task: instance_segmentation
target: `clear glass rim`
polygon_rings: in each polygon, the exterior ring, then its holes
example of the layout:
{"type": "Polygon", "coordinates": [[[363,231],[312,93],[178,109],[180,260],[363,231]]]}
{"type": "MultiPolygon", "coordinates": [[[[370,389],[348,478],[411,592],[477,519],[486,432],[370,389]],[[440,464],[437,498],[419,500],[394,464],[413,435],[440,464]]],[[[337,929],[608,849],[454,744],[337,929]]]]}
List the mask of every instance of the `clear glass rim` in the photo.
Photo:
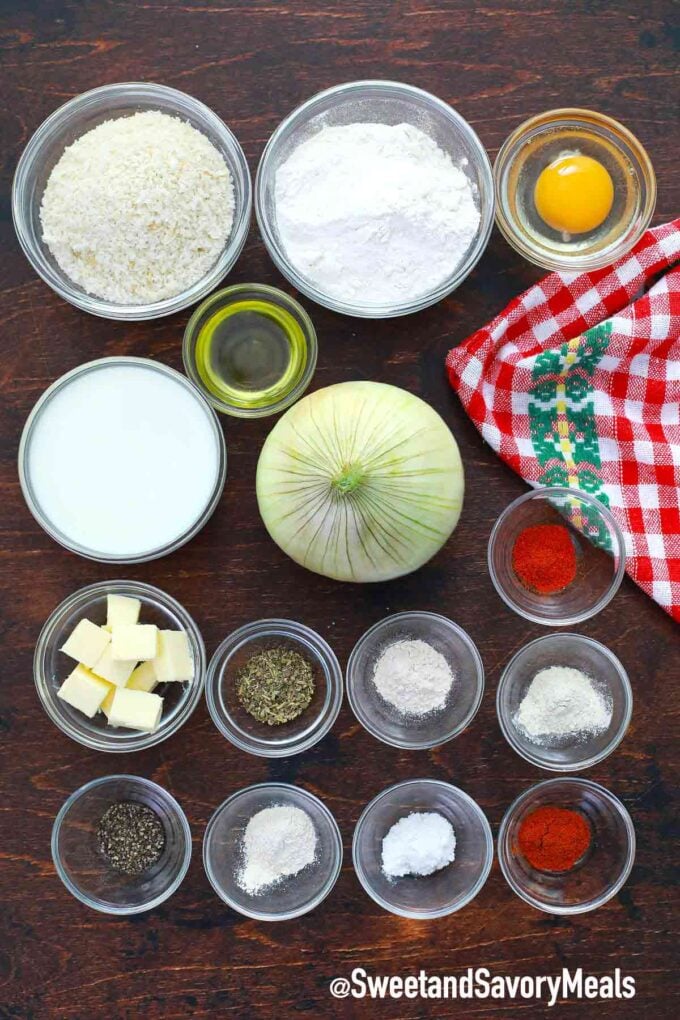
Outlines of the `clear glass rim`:
{"type": "Polygon", "coordinates": [[[80,787],[69,796],[56,815],[51,834],[51,853],[56,872],[65,887],[75,898],[88,907],[102,913],[110,915],[131,915],[146,912],[160,905],[176,892],[184,879],[189,867],[192,851],[192,842],[190,826],[183,810],[175,798],[165,789],[151,780],[130,774],[115,774],[92,780],[80,787]],[[120,781],[126,781],[154,791],[160,798],[178,821],[183,835],[184,849],[183,858],[176,876],[165,891],[147,902],[134,906],[122,907],[95,900],[83,893],[69,877],[62,864],[58,848],[59,835],[64,822],[74,804],[93,789],[120,781]]]}
{"type": "Polygon", "coordinates": [[[205,830],[203,841],[203,863],[205,872],[214,891],[225,904],[241,915],[258,920],[275,922],[289,920],[303,915],[315,909],[333,890],[341,871],[343,859],[343,847],[341,833],[334,815],[321,799],[308,791],[293,784],[278,782],[264,782],[240,789],[225,799],[212,815],[205,830]],[[212,867],[210,847],[211,836],[223,812],[234,803],[255,790],[275,794],[279,792],[294,792],[313,804],[323,815],[329,823],[332,834],[333,869],[328,878],[315,896],[297,910],[278,913],[250,910],[233,900],[223,888],[212,867]]]}
{"type": "Polygon", "coordinates": [[[395,915],[416,920],[426,920],[453,914],[469,904],[479,893],[487,881],[493,863],[494,847],[492,831],[485,813],[474,799],[462,789],[444,781],[424,778],[413,778],[392,785],[383,790],[367,804],[356,823],[352,844],[352,855],[354,868],[360,883],[368,895],[382,908],[395,915]],[[386,797],[394,792],[415,785],[424,785],[445,789],[448,794],[470,806],[481,825],[484,836],[484,847],[485,853],[482,869],[477,879],[461,902],[453,906],[449,905],[435,910],[421,911],[410,911],[398,909],[378,894],[369,881],[359,857],[358,846],[361,833],[368,818],[376,806],[386,797]]]}
{"type": "Polygon", "coordinates": [[[358,722],[373,736],[384,744],[406,750],[422,750],[444,745],[459,735],[471,724],[478,712],[482,702],[485,688],[485,673],[482,658],[475,644],[466,631],[453,621],[443,615],[426,611],[403,611],[384,618],[373,625],[361,636],[350,653],[346,670],[346,687],[349,704],[358,722]],[[448,730],[442,737],[431,740],[417,740],[401,741],[389,737],[374,725],[363,709],[355,690],[356,662],[359,655],[370,639],[395,620],[436,620],[443,624],[459,638],[471,654],[475,663],[475,677],[476,691],[474,703],[460,722],[448,730]]]}
{"type": "Polygon", "coordinates": [[[52,611],[42,628],[35,647],[33,662],[34,683],[43,709],[55,725],[66,735],[78,743],[90,749],[107,753],[127,753],[143,750],[161,743],[179,730],[193,713],[201,699],[205,681],[206,667],[206,656],[204,642],[198,626],[183,606],[164,591],[146,583],[129,580],[112,580],[92,584],[79,589],[66,598],[52,611]],[[195,665],[195,675],[189,692],[171,724],[162,722],[154,733],[140,733],[119,744],[111,743],[103,729],[100,736],[88,736],[71,727],[67,718],[59,712],[55,703],[56,695],[51,696],[43,668],[43,659],[54,630],[57,619],[80,601],[100,598],[109,593],[129,593],[134,597],[155,599],[173,611],[184,623],[199,653],[199,660],[195,665]]]}
{"type": "Polygon", "coordinates": [[[589,637],[572,632],[560,632],[556,634],[543,635],[525,644],[512,656],[503,670],[498,684],[496,696],[496,713],[501,730],[507,742],[520,757],[532,764],[550,772],[561,774],[579,771],[589,768],[605,759],[614,752],[623,739],[628,729],[632,715],[633,703],[632,687],[626,671],[619,659],[607,646],[589,637]],[[516,730],[502,705],[502,695],[508,683],[511,669],[520,660],[535,646],[565,639],[595,648],[612,663],[621,684],[624,702],[624,713],[620,724],[607,745],[598,753],[572,762],[559,765],[547,761],[541,753],[541,749],[537,744],[536,751],[531,752],[520,744],[516,736],[516,730]]]}
{"type": "Polygon", "coordinates": [[[208,297],[194,310],[184,332],[182,348],[182,356],[185,370],[190,379],[217,412],[230,416],[249,419],[272,416],[288,408],[303,395],[310,383],[316,369],[318,354],[318,342],[315,327],[307,312],[295,299],[278,288],[260,283],[243,283],[222,288],[208,297]],[[256,408],[245,408],[230,404],[213,395],[204,385],[197,371],[194,350],[196,328],[203,314],[212,304],[227,303],[227,298],[235,297],[245,292],[256,292],[266,297],[281,299],[296,311],[303,326],[307,348],[307,362],[303,373],[289,393],[270,405],[256,408]]]}
{"type": "Polygon", "coordinates": [[[206,702],[211,719],[222,735],[239,749],[256,756],[268,758],[285,758],[307,751],[325,737],[335,723],[341,707],[343,695],[343,679],[341,667],[332,648],[318,633],[305,625],[291,620],[275,618],[269,618],[246,624],[229,634],[221,643],[213,655],[208,666],[206,682],[206,702]],[[312,648],[317,659],[323,659],[328,670],[329,682],[325,700],[315,720],[308,725],[303,732],[283,741],[269,741],[246,734],[233,720],[230,714],[226,714],[227,723],[222,717],[220,702],[221,673],[226,659],[244,642],[282,633],[294,640],[301,640],[307,648],[312,648]]]}
{"type": "Polygon", "coordinates": [[[497,851],[500,867],[506,882],[519,898],[531,906],[545,913],[557,915],[568,915],[584,913],[597,909],[614,897],[620,890],[628,879],[634,863],[636,848],[636,839],[634,827],[629,813],[621,801],[603,786],[590,780],[569,776],[544,780],[531,786],[517,797],[506,811],[500,826],[497,839],[497,851]],[[511,874],[508,864],[508,852],[506,848],[506,837],[509,826],[519,808],[537,792],[559,784],[575,784],[580,787],[596,791],[608,801],[623,821],[627,836],[627,848],[626,861],[620,875],[608,891],[602,894],[594,900],[581,904],[562,906],[548,906],[525,891],[515,880],[511,874]]]}
{"type": "Polygon", "coordinates": [[[635,246],[650,224],[656,204],[656,179],[652,163],[646,150],[636,136],[620,122],[609,116],[588,109],[575,107],[565,107],[546,111],[525,120],[517,126],[503,143],[494,162],[493,169],[496,223],[502,235],[509,245],[530,262],[548,270],[580,272],[606,267],[623,257],[635,246]],[[638,223],[628,236],[622,236],[614,246],[606,251],[582,256],[552,256],[536,249],[524,239],[505,210],[505,196],[501,183],[506,167],[514,158],[527,132],[539,127],[558,124],[563,120],[583,120],[590,128],[594,125],[607,128],[615,135],[621,135],[639,163],[647,191],[646,202],[638,223]]]}
{"type": "Polygon", "coordinates": [[[471,125],[451,106],[427,91],[408,84],[384,79],[364,79],[340,84],[317,93],[298,106],[281,121],[269,139],[260,159],[255,180],[255,215],[267,251],[278,269],[296,289],[318,304],[338,313],[358,318],[377,319],[390,318],[417,312],[437,303],[457,288],[474,269],[486,248],[493,228],[495,199],[491,163],[484,147],[471,125]],[[264,178],[275,147],[281,138],[292,126],[304,121],[331,96],[349,97],[361,91],[398,95],[404,98],[416,97],[425,101],[445,115],[467,139],[477,156],[476,169],[486,185],[486,204],[480,196],[480,227],[467,257],[444,283],[419,298],[392,305],[360,305],[335,299],[314,287],[307,278],[299,274],[288,260],[272,229],[264,198],[264,178]]]}
{"type": "Polygon", "coordinates": [[[96,316],[113,320],[142,321],[159,318],[176,313],[201,300],[226,276],[240,255],[248,234],[252,211],[252,185],[250,171],[241,146],[229,127],[205,104],[184,92],[168,86],[149,82],[120,82],[91,89],[72,98],[52,112],[38,127],[23,150],[15,172],[12,189],[12,213],[15,230],[23,251],[36,273],[63,299],[82,310],[96,316]],[[130,101],[162,99],[175,105],[178,116],[187,106],[219,136],[231,155],[243,193],[242,207],[236,210],[231,232],[224,250],[206,276],[178,295],[149,304],[115,304],[85,293],[56,272],[33,244],[26,228],[21,208],[21,198],[36,162],[40,159],[43,144],[53,130],[67,123],[83,109],[99,104],[105,99],[130,96],[130,101]]]}
{"type": "Polygon", "coordinates": [[[213,408],[193,382],[180,372],[162,363],[151,359],[132,356],[108,356],[84,363],[65,373],[48,386],[35,403],[23,427],[18,452],[18,469],[21,491],[29,511],[40,526],[54,541],[69,551],[95,562],[117,564],[132,564],[148,562],[172,553],[188,542],[202,529],[214,512],[221,498],[227,477],[227,449],[223,431],[213,408]],[[195,398],[206,412],[217,444],[218,464],[215,486],[210,500],[191,528],[178,538],[144,554],[125,557],[110,555],[84,547],[70,540],[52,525],[32,495],[26,464],[27,454],[35,425],[44,408],[56,393],[79,376],[109,365],[141,366],[147,369],[153,369],[182,384],[195,398]]]}
{"type": "Polygon", "coordinates": [[[487,564],[490,577],[497,593],[509,608],[525,619],[544,626],[555,627],[571,626],[582,622],[596,615],[606,607],[616,594],[622,582],[626,567],[626,554],[624,537],[620,527],[611,511],[598,499],[580,490],[562,486],[544,486],[534,488],[513,500],[501,513],[494,524],[489,538],[487,550],[487,564]],[[559,617],[549,617],[530,612],[519,606],[501,584],[493,560],[494,549],[503,525],[517,507],[530,500],[538,498],[548,498],[557,497],[575,498],[598,511],[606,522],[616,542],[615,554],[619,559],[609,587],[592,607],[577,613],[559,617]]]}

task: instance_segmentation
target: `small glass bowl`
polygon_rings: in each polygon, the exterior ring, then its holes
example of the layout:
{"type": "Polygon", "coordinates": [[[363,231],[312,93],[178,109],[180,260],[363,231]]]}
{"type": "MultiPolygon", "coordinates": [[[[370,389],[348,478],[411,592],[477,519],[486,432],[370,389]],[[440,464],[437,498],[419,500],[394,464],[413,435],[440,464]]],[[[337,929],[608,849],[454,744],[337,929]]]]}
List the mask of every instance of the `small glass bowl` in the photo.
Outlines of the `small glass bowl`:
{"type": "Polygon", "coordinates": [[[501,147],[494,165],[497,224],[508,243],[529,261],[550,270],[584,271],[608,266],[625,255],[633,248],[649,225],[656,203],[656,180],[649,156],[636,137],[621,124],[611,118],[593,111],[574,108],[550,110],[518,125],[501,147]],[[539,173],[563,153],[574,149],[601,162],[609,172],[614,184],[614,204],[604,223],[594,231],[577,236],[578,240],[565,239],[541,220],[533,204],[533,189],[539,173]]]}
{"type": "Polygon", "coordinates": [[[395,614],[377,623],[363,635],[351,653],[346,671],[347,692],[350,705],[359,722],[376,738],[395,747],[410,749],[430,748],[444,743],[461,733],[472,720],[480,707],[484,689],[484,668],[478,650],[466,632],[450,620],[435,613],[414,611],[395,614]],[[386,647],[398,640],[423,640],[442,654],[450,666],[455,678],[448,701],[442,709],[422,716],[404,716],[380,696],[372,680],[376,662],[386,647]]]}
{"type": "Polygon", "coordinates": [[[582,913],[597,909],[617,894],[629,876],[635,858],[635,832],[630,816],[621,802],[602,786],[587,780],[573,777],[545,780],[528,789],[515,800],[502,820],[498,836],[498,853],[501,869],[507,882],[517,895],[532,906],[547,913],[564,915],[582,913]],[[549,805],[580,811],[590,824],[593,838],[589,849],[581,860],[569,871],[557,873],[537,870],[524,858],[516,845],[519,828],[526,817],[538,808],[549,805]]]}
{"type": "Polygon", "coordinates": [[[498,518],[491,532],[488,548],[488,569],[496,591],[511,609],[527,620],[549,626],[567,626],[581,622],[597,614],[611,601],[621,584],[625,571],[625,543],[620,527],[609,509],[599,500],[581,491],[564,487],[543,487],[524,494],[511,503],[498,518]],[[543,524],[560,524],[568,527],[577,557],[577,572],[574,581],[564,589],[552,594],[541,594],[524,587],[515,573],[512,564],[513,547],[518,536],[525,528],[543,524]]]}
{"type": "Polygon", "coordinates": [[[353,861],[358,878],[368,895],[385,910],[405,918],[430,919],[454,913],[472,901],[486,882],[493,860],[493,840],[490,826],[480,807],[463,791],[445,782],[427,779],[413,779],[388,787],[368,804],[357,823],[353,840],[353,861]],[[456,840],[455,859],[451,864],[429,876],[410,876],[388,879],[382,871],[382,841],[396,821],[414,812],[438,812],[453,825],[456,840]]]}
{"type": "Polygon", "coordinates": [[[238,791],[223,802],[210,819],[203,841],[203,860],[206,873],[217,895],[231,908],[248,917],[265,921],[289,920],[315,909],[332,890],[340,874],[343,852],[341,835],[334,817],[320,799],[298,787],[282,783],[263,783],[238,791]],[[315,861],[296,874],[255,894],[247,893],[236,881],[243,860],[242,841],[247,823],[259,810],[280,805],[295,806],[305,811],[313,823],[317,838],[317,853],[315,861]]]}
{"type": "Polygon", "coordinates": [[[128,580],[115,580],[93,584],[77,591],[61,603],[52,613],[44,625],[37,642],[34,657],[34,679],[41,702],[48,715],[62,732],[84,746],[99,751],[119,753],[142,750],[164,741],[183,726],[201,699],[205,676],[206,658],[202,637],[195,623],[183,607],[168,594],[150,585],[128,580]],[[190,683],[173,682],[157,686],[155,692],[164,697],[162,717],[156,732],[150,733],[109,726],[105,715],[99,711],[91,720],[57,696],[58,688],[76,665],[75,661],[59,650],[80,620],[86,618],[97,625],[106,623],[107,599],[108,594],[126,595],[142,600],[140,620],[167,629],[186,631],[194,664],[194,680],[190,683]]]}
{"type": "Polygon", "coordinates": [[[52,830],[51,847],[53,860],[58,876],[71,894],[87,906],[103,913],[115,915],[129,915],[151,910],[165,901],[179,888],[189,867],[192,845],[190,828],[182,808],[168,792],[152,781],[132,775],[113,775],[94,780],[84,785],[70,796],[59,811],[52,830]],[[116,871],[108,866],[97,845],[97,828],[102,815],[109,806],[121,800],[141,803],[154,810],[162,822],[165,834],[165,847],[158,861],[139,876],[130,876],[116,871]]]}
{"type": "Polygon", "coordinates": [[[493,224],[494,210],[493,178],[487,153],[473,129],[453,108],[428,92],[403,83],[379,80],[366,80],[342,84],[318,93],[296,109],[283,120],[268,141],[258,167],[255,188],[255,205],[257,221],[266,247],[277,268],[297,289],[319,304],[340,313],[360,317],[381,319],[416,312],[436,303],[460,285],[478,262],[488,242],[493,224]],[[457,165],[466,160],[465,171],[471,182],[481,215],[478,231],[466,255],[450,277],[425,294],[393,305],[350,303],[321,292],[307,277],[300,274],[289,260],[278,233],[275,203],[275,178],[278,169],[296,148],[324,126],[336,126],[358,122],[414,125],[432,137],[457,165]]]}
{"type": "Polygon", "coordinates": [[[142,321],[173,314],[201,300],[219,283],[234,265],[245,243],[250,224],[252,201],[250,172],[243,152],[236,138],[222,120],[205,105],[187,94],[163,85],[134,82],[106,85],[76,96],[51,114],[38,128],[26,146],[17,166],[12,190],[12,209],[15,228],[21,247],[34,269],[59,296],[82,310],[104,318],[129,321],[142,321]],[[148,110],[158,111],[177,117],[190,124],[206,136],[224,158],[233,179],[235,208],[232,229],[221,254],[205,277],[175,296],[149,304],[118,304],[90,295],[64,273],[43,240],[39,212],[46,184],[52,170],[68,145],[104,121],[148,110]]]}
{"type": "Polygon", "coordinates": [[[183,344],[183,362],[188,376],[218,412],[242,418],[259,418],[279,413],[299,399],[308,387],[316,368],[318,349],[316,332],[310,318],[299,303],[279,289],[261,284],[243,284],[226,288],[215,293],[200,305],[193,313],[185,330],[183,344]],[[262,406],[249,402],[245,396],[241,402],[228,402],[213,390],[201,373],[196,358],[196,348],[199,335],[204,324],[219,309],[245,301],[258,299],[277,306],[295,319],[304,337],[304,349],[294,353],[295,363],[294,368],[289,368],[285,378],[273,387],[270,401],[262,406]]]}
{"type": "Polygon", "coordinates": [[[273,758],[286,757],[308,750],[326,735],[336,720],[342,702],[343,688],[342,672],[336,656],[324,639],[311,629],[299,623],[280,619],[265,619],[240,627],[223,641],[209,663],[206,685],[206,699],[209,712],[219,731],[237,747],[254,755],[273,758]],[[263,650],[281,646],[297,651],[312,664],[315,687],[311,703],[298,718],[288,723],[274,726],[259,722],[244,709],[238,698],[234,681],[239,671],[253,655],[263,650]]]}
{"type": "Polygon", "coordinates": [[[22,432],[18,454],[18,470],[21,490],[29,510],[42,529],[55,541],[70,551],[97,562],[120,563],[137,563],[150,561],[172,553],[192,539],[205,525],[215,510],[224,490],[227,474],[227,449],[223,431],[215,413],[202,395],[186,377],[171,367],[151,359],[128,356],[102,358],[82,364],[66,373],[49,386],[37,401],[27,419],[22,432]],[[200,406],[204,412],[214,438],[216,459],[215,482],[209,498],[200,514],[185,531],[166,543],[142,552],[126,555],[112,553],[82,545],[59,529],[44,512],[36,492],[30,469],[31,442],[41,416],[51,401],[67,388],[70,384],[91,373],[105,371],[110,366],[129,366],[161,374],[180,384],[200,406]]]}
{"type": "Polygon", "coordinates": [[[592,766],[608,757],[620,743],[628,728],[632,713],[633,696],[629,679],[621,663],[607,647],[580,634],[559,633],[544,636],[527,644],[514,655],[503,672],[497,690],[497,713],[501,729],[507,741],[521,757],[539,767],[556,772],[578,771],[592,766]],[[514,717],[533,679],[539,671],[556,665],[571,667],[591,677],[597,689],[612,704],[612,718],[606,731],[591,735],[576,734],[555,737],[549,746],[536,745],[514,722],[514,717]]]}

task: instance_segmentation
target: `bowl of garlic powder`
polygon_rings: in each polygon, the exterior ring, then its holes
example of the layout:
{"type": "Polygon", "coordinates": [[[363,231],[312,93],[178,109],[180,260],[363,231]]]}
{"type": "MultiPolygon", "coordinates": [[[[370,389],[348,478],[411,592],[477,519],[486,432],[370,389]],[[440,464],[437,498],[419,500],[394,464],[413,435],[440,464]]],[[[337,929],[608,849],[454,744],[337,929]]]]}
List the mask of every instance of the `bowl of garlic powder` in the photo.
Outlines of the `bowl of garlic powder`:
{"type": "Polygon", "coordinates": [[[259,165],[255,188],[256,217],[266,246],[279,271],[298,289],[319,304],[341,313],[365,318],[385,318],[415,312],[435,303],[455,289],[473,269],[488,243],[494,216],[493,180],[488,155],[472,127],[448,104],[421,89],[392,81],[357,81],[336,86],[312,97],[286,117],[269,140],[259,165]]]}
{"type": "Polygon", "coordinates": [[[609,756],[624,738],[632,716],[633,698],[631,685],[624,666],[606,646],[584,635],[573,633],[555,633],[538,638],[519,649],[505,667],[497,689],[497,713],[500,726],[507,741],[518,754],[534,765],[553,772],[572,772],[591,767],[609,756]]]}
{"type": "Polygon", "coordinates": [[[177,90],[153,83],[122,83],[100,87],[76,97],[52,113],[35,132],[21,156],[14,179],[12,198],[13,219],[19,242],[36,272],[60,296],[82,310],[109,319],[140,321],[172,314],[201,300],[222,280],[235,263],[247,238],[252,208],[250,173],[242,149],[229,128],[204,104],[177,90]]]}

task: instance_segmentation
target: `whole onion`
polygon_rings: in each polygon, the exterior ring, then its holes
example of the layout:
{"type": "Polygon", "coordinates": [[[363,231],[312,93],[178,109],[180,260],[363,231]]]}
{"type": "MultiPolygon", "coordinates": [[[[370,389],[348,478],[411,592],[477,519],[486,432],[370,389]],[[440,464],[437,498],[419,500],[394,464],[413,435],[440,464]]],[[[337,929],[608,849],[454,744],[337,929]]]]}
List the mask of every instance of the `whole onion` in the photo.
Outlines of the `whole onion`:
{"type": "Polygon", "coordinates": [[[397,387],[364,380],[334,385],[310,394],[289,409],[272,430],[263,447],[257,469],[257,497],[262,518],[272,538],[295,561],[313,571],[338,580],[361,582],[388,580],[416,570],[444,545],[458,522],[464,494],[463,467],[456,442],[442,418],[423,400],[397,387]]]}

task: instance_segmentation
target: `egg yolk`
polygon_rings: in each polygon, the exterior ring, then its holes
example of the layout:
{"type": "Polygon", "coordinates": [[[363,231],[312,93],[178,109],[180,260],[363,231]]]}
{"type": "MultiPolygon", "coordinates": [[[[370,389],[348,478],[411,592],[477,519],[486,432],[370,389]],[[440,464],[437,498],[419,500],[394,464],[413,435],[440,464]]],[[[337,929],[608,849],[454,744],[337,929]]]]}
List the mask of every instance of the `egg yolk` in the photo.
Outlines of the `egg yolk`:
{"type": "Polygon", "coordinates": [[[592,157],[579,154],[559,156],[541,172],[535,185],[534,200],[538,214],[547,225],[557,231],[573,234],[588,232],[600,226],[611,212],[614,196],[614,188],[611,176],[605,167],[592,157]]]}

